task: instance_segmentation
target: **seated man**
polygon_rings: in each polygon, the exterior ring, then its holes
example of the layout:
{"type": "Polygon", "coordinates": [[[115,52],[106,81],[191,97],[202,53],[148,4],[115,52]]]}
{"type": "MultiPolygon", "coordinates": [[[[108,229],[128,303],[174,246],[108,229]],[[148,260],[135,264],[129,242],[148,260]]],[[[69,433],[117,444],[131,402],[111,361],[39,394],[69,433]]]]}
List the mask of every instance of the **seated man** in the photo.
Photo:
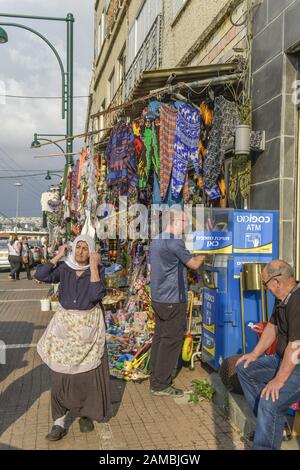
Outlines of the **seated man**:
{"type": "Polygon", "coordinates": [[[244,355],[237,363],[237,373],[247,401],[257,418],[253,449],[259,450],[279,450],[282,442],[286,414],[290,405],[300,400],[300,367],[299,363],[300,343],[300,284],[296,283],[292,267],[284,261],[276,260],[267,265],[263,272],[263,283],[280,302],[276,302],[270,322],[266,327],[257,345],[252,353],[244,355]],[[278,340],[275,355],[268,356],[263,353],[274,343],[277,336],[278,340]]]}

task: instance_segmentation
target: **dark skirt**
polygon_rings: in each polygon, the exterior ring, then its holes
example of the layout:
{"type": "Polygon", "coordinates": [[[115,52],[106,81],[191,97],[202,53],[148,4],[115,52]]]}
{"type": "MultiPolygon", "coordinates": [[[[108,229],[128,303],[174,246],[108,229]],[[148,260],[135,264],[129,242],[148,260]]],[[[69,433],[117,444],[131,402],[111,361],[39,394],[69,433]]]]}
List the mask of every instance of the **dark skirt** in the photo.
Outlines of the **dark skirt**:
{"type": "Polygon", "coordinates": [[[106,422],[112,417],[111,390],[107,350],[105,346],[105,351],[100,366],[90,371],[78,374],[67,374],[55,372],[51,370],[51,399],[52,417],[54,421],[63,416],[69,411],[75,417],[87,417],[98,422],[106,422]]]}

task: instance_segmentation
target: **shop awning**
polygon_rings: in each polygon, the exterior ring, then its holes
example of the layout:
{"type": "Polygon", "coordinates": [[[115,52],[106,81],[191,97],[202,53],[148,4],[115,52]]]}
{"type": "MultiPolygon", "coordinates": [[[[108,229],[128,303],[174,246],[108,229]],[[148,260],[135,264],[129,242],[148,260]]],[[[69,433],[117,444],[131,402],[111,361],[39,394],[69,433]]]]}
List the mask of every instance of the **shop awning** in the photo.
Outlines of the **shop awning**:
{"type": "MultiPolygon", "coordinates": [[[[241,74],[240,65],[236,61],[231,63],[206,65],[144,71],[133,87],[123,104],[118,103],[115,109],[113,101],[111,106],[104,114],[111,112],[114,116],[112,121],[116,122],[117,118],[123,114],[134,119],[141,115],[141,113],[145,106],[145,100],[143,98],[150,95],[154,97],[159,95],[159,90],[164,90],[163,96],[169,93],[165,91],[166,86],[175,91],[187,95],[197,105],[201,99],[205,98],[205,95],[199,96],[199,91],[210,86],[219,94],[221,92],[224,96],[229,95],[228,98],[232,99],[228,90],[226,92],[226,84],[237,82],[241,83],[241,74]],[[193,87],[184,89],[179,86],[184,83],[193,87]],[[196,90],[194,94],[192,90],[196,90]]],[[[107,130],[98,144],[99,148],[105,146],[109,132],[107,130]]],[[[90,116],[93,118],[101,114],[101,111],[90,116]]]]}
{"type": "Polygon", "coordinates": [[[130,95],[129,100],[134,100],[150,93],[154,90],[162,88],[169,84],[171,85],[175,85],[181,82],[190,83],[205,80],[212,80],[218,78],[226,77],[225,82],[230,80],[230,76],[236,75],[239,71],[239,65],[236,63],[227,63],[225,64],[216,64],[199,66],[152,70],[153,71],[145,71],[135,85],[130,95]]]}

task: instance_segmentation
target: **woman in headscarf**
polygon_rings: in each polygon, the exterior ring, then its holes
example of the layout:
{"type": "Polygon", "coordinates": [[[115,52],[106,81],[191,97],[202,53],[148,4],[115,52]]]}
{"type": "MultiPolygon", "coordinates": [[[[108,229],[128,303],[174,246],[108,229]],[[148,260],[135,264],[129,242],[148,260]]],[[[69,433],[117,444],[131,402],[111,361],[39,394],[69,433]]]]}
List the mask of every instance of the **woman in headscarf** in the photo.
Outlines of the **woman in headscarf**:
{"type": "Polygon", "coordinates": [[[105,323],[101,300],[105,296],[104,273],[104,268],[100,269],[100,256],[95,251],[95,241],[87,236],[79,236],[73,241],[72,250],[67,256],[68,244],[60,247],[56,256],[48,263],[37,267],[35,278],[46,283],[60,283],[59,294],[59,301],[60,305],[39,342],[37,346],[38,353],[51,370],[51,405],[54,424],[46,439],[53,441],[61,439],[66,433],[65,419],[68,412],[75,416],[80,417],[79,423],[81,432],[88,432],[94,429],[93,420],[100,422],[108,421],[111,416],[111,399],[108,360],[105,339],[105,323]]]}

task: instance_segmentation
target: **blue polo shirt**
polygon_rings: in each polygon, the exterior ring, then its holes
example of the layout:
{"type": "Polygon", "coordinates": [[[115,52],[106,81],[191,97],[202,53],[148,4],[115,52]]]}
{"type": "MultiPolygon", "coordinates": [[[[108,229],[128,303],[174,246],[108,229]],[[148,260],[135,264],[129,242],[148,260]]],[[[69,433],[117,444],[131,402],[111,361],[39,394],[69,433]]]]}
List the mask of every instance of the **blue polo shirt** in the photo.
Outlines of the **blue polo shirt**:
{"type": "Polygon", "coordinates": [[[185,247],[183,240],[174,238],[173,234],[162,233],[155,238],[151,243],[150,248],[151,278],[151,295],[152,301],[160,303],[184,303],[187,301],[186,294],[187,289],[186,272],[186,264],[191,260],[193,256],[185,247]]]}

